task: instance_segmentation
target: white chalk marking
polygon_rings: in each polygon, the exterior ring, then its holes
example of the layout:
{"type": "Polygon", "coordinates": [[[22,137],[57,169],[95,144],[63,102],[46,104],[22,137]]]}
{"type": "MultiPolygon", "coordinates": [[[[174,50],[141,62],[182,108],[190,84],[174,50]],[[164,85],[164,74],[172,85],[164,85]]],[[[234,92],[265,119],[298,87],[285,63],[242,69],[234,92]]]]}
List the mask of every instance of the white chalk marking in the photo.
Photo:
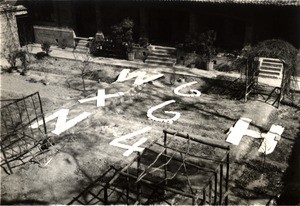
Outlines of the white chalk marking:
{"type": "Polygon", "coordinates": [[[150,108],[147,112],[147,117],[150,119],[155,120],[153,121],[166,122],[172,124],[173,122],[174,121],[178,120],[180,117],[180,113],[178,112],[166,111],[164,112],[168,114],[172,114],[176,115],[172,118],[167,119],[159,118],[155,117],[152,113],[156,110],[161,108],[172,103],[174,103],[177,101],[173,100],[168,100],[170,101],[167,101],[156,106],[150,108]]]}
{"type": "Polygon", "coordinates": [[[99,91],[98,89],[97,96],[85,99],[77,100],[81,103],[85,103],[91,101],[97,101],[97,107],[104,106],[105,106],[105,99],[116,97],[119,97],[125,95],[125,93],[121,92],[120,92],[113,94],[105,94],[105,90],[104,89],[100,89],[99,91]]]}
{"type": "Polygon", "coordinates": [[[228,133],[229,133],[228,137],[227,137],[226,141],[235,145],[239,145],[240,142],[243,136],[247,134],[249,132],[247,131],[251,121],[252,121],[251,119],[247,118],[241,118],[235,123],[234,127],[231,127],[228,133]]]}
{"type": "Polygon", "coordinates": [[[134,85],[141,85],[150,81],[156,80],[157,79],[165,75],[160,73],[158,74],[147,74],[147,73],[143,71],[133,72],[135,73],[130,73],[130,69],[123,69],[120,73],[116,82],[121,82],[126,81],[131,79],[136,78],[134,85]],[[146,77],[148,78],[145,78],[146,77]]]}
{"type": "Polygon", "coordinates": [[[197,90],[191,89],[190,92],[195,94],[186,94],[179,92],[180,90],[184,88],[192,85],[197,83],[197,81],[192,81],[194,82],[187,83],[179,86],[174,89],[174,93],[177,95],[187,97],[199,97],[201,94],[201,92],[197,90]]]}
{"type": "MultiPolygon", "coordinates": [[[[62,109],[45,118],[45,123],[46,123],[56,118],[57,118],[57,121],[55,126],[55,130],[54,130],[51,132],[57,135],[58,135],[65,131],[74,126],[79,122],[83,120],[88,117],[91,113],[87,112],[84,112],[79,115],[76,117],[68,121],[67,120],[67,116],[69,112],[69,109],[62,109]]],[[[35,128],[37,128],[44,123],[42,122],[44,121],[40,120],[38,122],[31,125],[30,127],[34,129],[35,128]]]]}
{"type": "Polygon", "coordinates": [[[258,151],[258,152],[266,154],[269,154],[273,152],[278,142],[279,141],[284,130],[284,127],[283,127],[279,125],[272,125],[270,129],[267,134],[263,133],[262,136],[263,138],[264,136],[264,140],[261,145],[258,151]]]}
{"type": "Polygon", "coordinates": [[[138,147],[147,141],[147,138],[142,138],[137,142],[132,145],[127,145],[119,142],[123,141],[127,141],[126,140],[134,137],[135,136],[142,134],[151,130],[152,128],[149,126],[148,126],[142,129],[126,135],[120,137],[110,142],[110,145],[118,147],[125,149],[127,149],[127,151],[123,153],[123,156],[128,156],[134,152],[135,151],[141,152],[145,149],[140,147],[138,147]]]}

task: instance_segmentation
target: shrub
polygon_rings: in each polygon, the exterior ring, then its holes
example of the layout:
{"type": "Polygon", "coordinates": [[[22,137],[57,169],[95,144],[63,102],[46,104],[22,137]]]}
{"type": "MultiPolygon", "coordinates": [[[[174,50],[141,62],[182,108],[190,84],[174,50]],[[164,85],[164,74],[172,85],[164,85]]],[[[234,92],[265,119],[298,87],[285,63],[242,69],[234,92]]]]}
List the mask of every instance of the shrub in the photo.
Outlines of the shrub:
{"type": "Polygon", "coordinates": [[[205,61],[210,61],[216,53],[216,48],[215,50],[214,44],[216,40],[216,32],[212,30],[210,30],[200,34],[196,33],[192,34],[193,35],[188,35],[184,43],[177,44],[177,48],[184,51],[185,52],[191,53],[195,52],[197,54],[201,55],[204,60],[205,58],[205,61]]]}
{"type": "Polygon", "coordinates": [[[59,43],[59,47],[63,49],[65,49],[67,46],[67,40],[66,39],[62,39],[59,43]]]}
{"type": "Polygon", "coordinates": [[[25,75],[26,74],[28,69],[27,67],[28,63],[28,59],[27,52],[23,50],[19,50],[17,55],[20,60],[22,64],[23,69],[21,73],[23,75],[25,75]]]}
{"type": "Polygon", "coordinates": [[[117,46],[122,45],[126,45],[127,47],[127,52],[128,52],[132,51],[133,37],[132,38],[134,24],[132,20],[128,18],[125,18],[122,22],[118,24],[111,27],[111,32],[112,30],[111,37],[112,40],[117,46]]]}
{"type": "Polygon", "coordinates": [[[12,69],[12,67],[16,67],[16,63],[18,56],[18,54],[19,50],[14,50],[10,52],[7,57],[8,57],[7,60],[11,67],[12,69]]]}
{"type": "Polygon", "coordinates": [[[41,49],[47,54],[45,55],[49,55],[50,51],[51,53],[50,47],[51,47],[50,43],[46,41],[47,42],[43,42],[41,46],[41,49]]]}
{"type": "Polygon", "coordinates": [[[146,37],[140,37],[139,40],[139,46],[145,48],[149,45],[149,39],[146,37]]]}
{"type": "Polygon", "coordinates": [[[279,39],[274,39],[270,40],[266,40],[259,43],[255,46],[251,48],[249,47],[240,54],[244,57],[239,59],[234,62],[234,66],[242,69],[246,67],[247,63],[251,65],[256,62],[256,57],[278,58],[285,62],[284,71],[284,77],[283,81],[285,86],[284,93],[289,92],[291,84],[293,79],[296,75],[296,59],[298,51],[294,46],[287,42],[279,39]]]}

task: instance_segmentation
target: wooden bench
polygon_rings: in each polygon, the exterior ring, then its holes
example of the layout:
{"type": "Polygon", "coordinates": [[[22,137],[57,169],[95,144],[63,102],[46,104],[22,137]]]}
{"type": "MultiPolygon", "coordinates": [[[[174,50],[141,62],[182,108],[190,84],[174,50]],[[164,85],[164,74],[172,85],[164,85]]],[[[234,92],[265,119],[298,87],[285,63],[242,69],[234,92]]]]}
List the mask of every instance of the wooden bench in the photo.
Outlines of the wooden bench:
{"type": "Polygon", "coordinates": [[[278,79],[282,79],[283,74],[284,62],[283,60],[272,58],[259,57],[258,59],[259,63],[258,67],[259,71],[259,77],[273,78],[278,79]]]}

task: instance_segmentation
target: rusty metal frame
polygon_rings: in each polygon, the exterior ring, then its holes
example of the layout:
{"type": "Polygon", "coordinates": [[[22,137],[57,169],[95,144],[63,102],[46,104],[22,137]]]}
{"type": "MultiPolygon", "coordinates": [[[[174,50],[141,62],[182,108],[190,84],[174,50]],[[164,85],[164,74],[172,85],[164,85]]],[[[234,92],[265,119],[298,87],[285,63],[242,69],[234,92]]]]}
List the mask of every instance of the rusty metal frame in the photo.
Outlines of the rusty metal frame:
{"type": "Polygon", "coordinates": [[[47,132],[41,100],[40,96],[38,92],[19,99],[9,100],[0,100],[6,102],[11,101],[5,105],[1,107],[1,136],[0,140],[1,150],[1,167],[9,174],[13,174],[13,168],[20,166],[33,159],[38,155],[44,152],[41,147],[48,139],[47,132]],[[40,119],[42,119],[43,123],[43,128],[33,129],[29,126],[40,119]]]}
{"type": "Polygon", "coordinates": [[[208,204],[219,205],[228,205],[229,191],[229,170],[230,166],[229,157],[230,147],[196,137],[173,131],[163,130],[164,135],[163,138],[154,142],[147,148],[142,153],[138,153],[126,167],[117,169],[112,167],[77,196],[68,204],[82,204],[86,205],[93,204],[125,204],[129,205],[134,204],[181,204],[204,205],[208,204]],[[202,145],[218,152],[218,158],[207,157],[197,154],[193,154],[190,149],[192,144],[202,145]],[[175,147],[171,144],[174,139],[179,139],[185,143],[185,151],[175,147]],[[190,178],[200,178],[202,183],[193,181],[190,178]],[[185,202],[174,202],[177,199],[185,202]],[[201,165],[204,161],[206,165],[201,165]],[[175,185],[181,183],[182,186],[175,185]],[[171,141],[168,137],[172,136],[171,141]]]}

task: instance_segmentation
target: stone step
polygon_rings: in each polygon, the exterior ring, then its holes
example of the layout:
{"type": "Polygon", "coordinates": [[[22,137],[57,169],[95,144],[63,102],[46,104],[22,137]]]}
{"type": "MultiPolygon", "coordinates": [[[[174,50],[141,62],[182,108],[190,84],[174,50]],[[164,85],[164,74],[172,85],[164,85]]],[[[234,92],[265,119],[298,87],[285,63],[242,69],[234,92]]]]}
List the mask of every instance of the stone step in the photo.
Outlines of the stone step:
{"type": "Polygon", "coordinates": [[[280,77],[275,75],[261,74],[259,74],[259,77],[264,78],[278,79],[280,79],[280,77]]]}
{"type": "Polygon", "coordinates": [[[171,61],[175,60],[176,62],[176,59],[170,56],[159,56],[150,54],[147,58],[149,60],[160,60],[164,61],[173,60],[171,61]]]}
{"type": "Polygon", "coordinates": [[[87,40],[87,42],[79,41],[77,44],[77,46],[86,46],[87,47],[89,43],[87,40]]]}
{"type": "Polygon", "coordinates": [[[169,66],[174,66],[176,62],[176,60],[172,61],[157,60],[148,60],[148,58],[145,62],[145,63],[150,64],[162,65],[169,66]]]}
{"type": "Polygon", "coordinates": [[[86,49],[87,51],[88,47],[86,46],[78,45],[77,44],[76,49],[86,49]]]}
{"type": "Polygon", "coordinates": [[[149,54],[155,56],[169,57],[173,57],[174,55],[171,54],[173,53],[158,52],[160,51],[156,52],[158,51],[153,51],[149,54]]]}
{"type": "Polygon", "coordinates": [[[160,50],[156,49],[152,51],[152,53],[159,54],[165,54],[170,55],[175,54],[175,51],[168,50],[164,50],[158,49],[160,50]]]}
{"type": "Polygon", "coordinates": [[[282,70],[282,68],[278,67],[263,66],[262,66],[259,68],[265,70],[276,71],[281,72],[282,70]]]}
{"type": "Polygon", "coordinates": [[[84,53],[85,54],[90,51],[89,50],[86,46],[86,48],[82,49],[84,48],[77,48],[73,51],[80,53],[84,53]]]}
{"type": "Polygon", "coordinates": [[[155,45],[151,45],[153,46],[155,50],[164,50],[171,51],[175,52],[176,50],[176,48],[172,47],[163,46],[155,45]]]}
{"type": "Polygon", "coordinates": [[[261,69],[259,71],[260,74],[265,74],[276,75],[281,76],[281,72],[269,70],[261,69]]]}

